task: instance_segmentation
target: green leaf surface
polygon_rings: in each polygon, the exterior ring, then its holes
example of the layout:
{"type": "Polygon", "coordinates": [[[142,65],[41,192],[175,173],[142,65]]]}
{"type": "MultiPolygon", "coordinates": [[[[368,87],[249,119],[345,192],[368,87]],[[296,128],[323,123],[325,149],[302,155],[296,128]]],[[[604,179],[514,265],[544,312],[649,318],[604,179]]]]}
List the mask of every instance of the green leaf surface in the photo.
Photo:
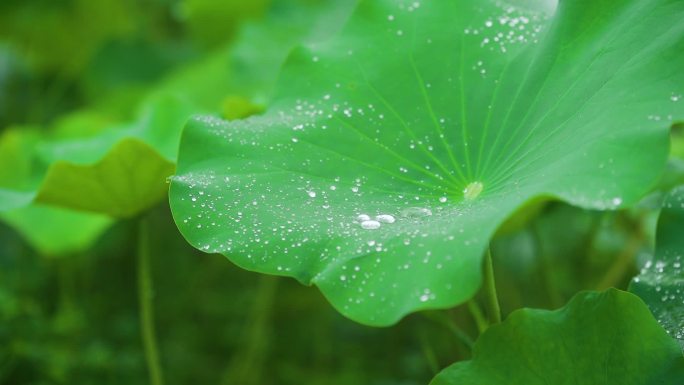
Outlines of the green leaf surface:
{"type": "Polygon", "coordinates": [[[0,134],[0,213],[30,204],[35,197],[34,187],[36,183],[34,176],[44,171],[44,167],[32,157],[32,151],[38,142],[38,133],[29,127],[12,127],[0,134]]]}
{"type": "Polygon", "coordinates": [[[454,385],[458,384],[481,385],[515,384],[538,385],[546,384],[621,385],[676,385],[684,382],[684,359],[678,347],[658,324],[642,301],[632,294],[612,289],[602,293],[586,292],[578,294],[562,309],[555,311],[525,309],[514,312],[501,324],[491,327],[479,338],[474,347],[472,360],[457,363],[445,369],[432,381],[431,385],[454,385]]]}
{"type": "MultiPolygon", "coordinates": [[[[87,213],[81,213],[49,206],[35,204],[36,193],[35,188],[46,168],[40,160],[35,158],[32,150],[39,142],[40,137],[37,132],[25,127],[16,127],[3,133],[0,137],[0,220],[12,226],[28,242],[43,255],[58,256],[82,251],[93,243],[112,221],[104,216],[87,213]]],[[[73,186],[72,196],[81,196],[81,185],[73,186]]]]}
{"type": "Polygon", "coordinates": [[[563,1],[556,10],[546,2],[527,1],[521,6],[478,0],[415,2],[384,0],[362,2],[341,34],[327,43],[305,46],[293,52],[283,69],[273,107],[263,117],[232,123],[200,118],[189,123],[182,138],[177,178],[171,184],[171,202],[177,224],[189,242],[202,250],[224,254],[241,267],[259,272],[291,276],[307,284],[316,284],[339,311],[357,321],[374,325],[388,325],[414,310],[450,307],[471,298],[480,285],[481,258],[492,233],[513,211],[532,198],[553,197],[587,208],[610,209],[636,202],[656,179],[666,160],[670,120],[683,116],[684,104],[671,99],[676,84],[684,84],[684,24],[684,3],[677,1],[563,1]]]}
{"type": "Polygon", "coordinates": [[[165,179],[174,173],[175,165],[161,157],[156,151],[143,142],[135,139],[124,139],[116,144],[103,159],[92,165],[81,165],[63,161],[57,161],[51,165],[36,198],[37,202],[67,207],[78,210],[102,213],[117,218],[131,217],[154,205],[165,197],[168,189],[165,179]]]}
{"type": "Polygon", "coordinates": [[[684,270],[683,266],[684,260],[684,186],[679,186],[670,192],[663,202],[663,207],[658,221],[657,230],[656,249],[654,258],[646,263],[638,276],[634,278],[630,286],[630,291],[641,297],[648,305],[655,316],[671,336],[677,340],[684,349],[684,270]]]}
{"type": "Polygon", "coordinates": [[[0,194],[3,198],[0,209],[6,211],[23,208],[34,202],[109,215],[115,217],[131,217],[161,201],[167,192],[166,179],[174,173],[177,146],[181,128],[193,109],[190,103],[178,97],[163,95],[153,99],[135,122],[125,126],[111,126],[96,134],[81,138],[73,138],[68,127],[62,127],[66,138],[42,138],[29,131],[12,131],[0,140],[0,157],[3,161],[0,167],[0,194]]]}
{"type": "Polygon", "coordinates": [[[55,257],[63,256],[88,249],[111,224],[112,220],[106,216],[80,212],[36,204],[0,214],[0,218],[11,226],[39,252],[43,255],[55,257]]]}
{"type": "Polygon", "coordinates": [[[35,193],[31,192],[24,192],[4,189],[0,188],[0,212],[8,211],[16,208],[25,206],[31,203],[35,197],[35,193]]]}

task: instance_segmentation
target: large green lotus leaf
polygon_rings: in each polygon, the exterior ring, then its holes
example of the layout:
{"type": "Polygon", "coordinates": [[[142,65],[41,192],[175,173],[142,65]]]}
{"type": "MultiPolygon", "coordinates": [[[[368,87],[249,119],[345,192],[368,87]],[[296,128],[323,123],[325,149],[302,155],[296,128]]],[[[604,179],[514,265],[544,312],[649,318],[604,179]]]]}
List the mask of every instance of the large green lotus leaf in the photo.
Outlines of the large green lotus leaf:
{"type": "Polygon", "coordinates": [[[656,249],[654,258],[646,263],[638,276],[634,278],[630,286],[630,291],[641,297],[648,305],[658,320],[673,338],[675,338],[684,349],[684,214],[684,186],[678,186],[665,198],[657,227],[656,249]]]}
{"type": "Polygon", "coordinates": [[[457,363],[445,369],[432,381],[431,385],[454,385],[458,384],[481,385],[515,384],[538,385],[552,384],[613,385],[674,385],[684,383],[684,359],[676,343],[669,338],[640,299],[632,294],[612,289],[603,293],[587,292],[578,294],[562,309],[555,311],[524,309],[515,311],[502,324],[491,327],[479,339],[474,347],[472,360],[457,363]]]}
{"type": "Polygon", "coordinates": [[[231,123],[201,117],[189,123],[182,138],[177,175],[171,185],[171,203],[177,224],[190,243],[207,252],[220,252],[245,269],[288,276],[317,285],[337,309],[352,319],[372,325],[388,325],[414,310],[451,307],[473,296],[480,284],[481,258],[491,235],[510,213],[533,197],[556,197],[586,208],[609,209],[636,202],[656,179],[666,160],[670,120],[683,116],[684,104],[671,100],[677,84],[684,84],[684,24],[684,1],[565,1],[555,11],[552,3],[529,1],[518,7],[495,1],[469,0],[417,2],[386,0],[362,2],[341,34],[327,43],[306,46],[293,52],[283,69],[273,106],[264,116],[231,123]]]}

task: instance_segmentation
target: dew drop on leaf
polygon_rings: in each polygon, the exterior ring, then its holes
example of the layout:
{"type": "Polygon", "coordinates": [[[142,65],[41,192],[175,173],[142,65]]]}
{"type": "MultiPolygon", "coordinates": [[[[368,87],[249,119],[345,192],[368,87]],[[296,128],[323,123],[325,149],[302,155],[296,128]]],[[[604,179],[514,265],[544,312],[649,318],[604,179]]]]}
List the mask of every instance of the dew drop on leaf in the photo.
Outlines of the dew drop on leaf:
{"type": "Polygon", "coordinates": [[[401,216],[405,218],[418,218],[430,216],[432,215],[432,213],[430,209],[418,207],[410,207],[401,211],[401,216]]]}
{"type": "Polygon", "coordinates": [[[369,230],[373,230],[378,229],[381,227],[381,223],[375,220],[366,220],[362,222],[361,223],[361,227],[364,229],[369,230]]]}
{"type": "Polygon", "coordinates": [[[390,223],[388,224],[394,223],[396,219],[395,218],[394,216],[387,214],[380,214],[382,215],[377,215],[375,218],[376,221],[383,223],[390,223]]]}

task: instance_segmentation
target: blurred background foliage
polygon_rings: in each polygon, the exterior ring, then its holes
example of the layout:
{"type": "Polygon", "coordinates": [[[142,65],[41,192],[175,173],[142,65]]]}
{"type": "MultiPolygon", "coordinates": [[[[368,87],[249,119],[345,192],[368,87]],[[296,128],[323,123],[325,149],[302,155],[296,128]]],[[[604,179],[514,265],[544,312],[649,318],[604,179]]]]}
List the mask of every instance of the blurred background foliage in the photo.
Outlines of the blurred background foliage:
{"type": "MultiPolygon", "coordinates": [[[[234,120],[265,109],[280,64],[293,44],[324,39],[341,26],[355,1],[310,0],[3,0],[0,4],[0,136],[0,187],[18,187],[35,166],[30,157],[39,138],[78,138],[94,136],[109,127],[130,122],[155,105],[155,94],[178,94],[193,101],[197,109],[234,120]]],[[[451,310],[413,314],[392,328],[375,329],[356,324],[339,316],[315,289],[306,288],[291,280],[253,274],[231,265],[224,257],[202,254],[188,246],[178,233],[164,202],[147,213],[152,221],[156,324],[162,365],[167,384],[426,384],[438,370],[456,360],[470,358],[469,346],[477,335],[477,301],[451,310]]],[[[135,220],[121,220],[33,204],[30,208],[4,215],[0,224],[0,384],[147,384],[148,380],[140,334],[135,254],[136,248],[135,220]]],[[[584,211],[556,202],[542,202],[524,209],[497,234],[492,246],[503,313],[522,307],[558,308],[581,289],[625,288],[641,263],[652,255],[657,203],[646,203],[629,211],[603,213],[584,211]]],[[[673,160],[663,180],[663,189],[683,182],[681,161],[673,160]]],[[[673,154],[683,156],[682,126],[673,131],[673,154]]]]}

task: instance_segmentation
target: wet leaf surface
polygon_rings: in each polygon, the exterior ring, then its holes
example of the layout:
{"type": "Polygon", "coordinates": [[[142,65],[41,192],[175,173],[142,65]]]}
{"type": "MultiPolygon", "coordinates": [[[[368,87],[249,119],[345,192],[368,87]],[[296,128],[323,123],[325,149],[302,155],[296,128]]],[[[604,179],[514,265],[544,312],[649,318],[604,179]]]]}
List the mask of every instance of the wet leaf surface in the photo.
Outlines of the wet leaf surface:
{"type": "Polygon", "coordinates": [[[680,384],[684,379],[684,359],[677,345],[658,324],[642,301],[632,294],[612,289],[602,293],[586,292],[578,294],[562,309],[554,311],[523,309],[512,313],[506,321],[487,330],[475,343],[473,360],[456,363],[444,370],[432,381],[430,385],[471,384],[475,385],[522,384],[574,384],[580,382],[587,385],[631,385],[680,384]]]}
{"type": "Polygon", "coordinates": [[[362,3],[340,36],[328,42],[299,48],[290,57],[283,70],[272,108],[262,117],[231,123],[203,117],[188,124],[181,145],[178,173],[171,185],[171,202],[176,222],[187,239],[202,251],[222,253],[245,269],[294,277],[307,284],[315,284],[339,311],[358,322],[387,326],[413,310],[451,307],[470,298],[480,286],[480,259],[493,232],[513,211],[532,198],[554,197],[585,208],[612,209],[636,202],[655,181],[666,160],[668,129],[673,119],[681,118],[684,105],[677,99],[684,76],[680,69],[684,50],[683,28],[678,21],[684,13],[684,3],[673,1],[627,2],[592,1],[564,2],[556,9],[547,2],[530,1],[518,6],[489,1],[411,2],[386,0],[362,3]]]}

